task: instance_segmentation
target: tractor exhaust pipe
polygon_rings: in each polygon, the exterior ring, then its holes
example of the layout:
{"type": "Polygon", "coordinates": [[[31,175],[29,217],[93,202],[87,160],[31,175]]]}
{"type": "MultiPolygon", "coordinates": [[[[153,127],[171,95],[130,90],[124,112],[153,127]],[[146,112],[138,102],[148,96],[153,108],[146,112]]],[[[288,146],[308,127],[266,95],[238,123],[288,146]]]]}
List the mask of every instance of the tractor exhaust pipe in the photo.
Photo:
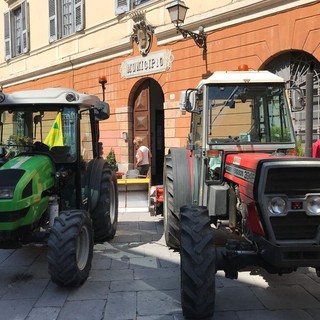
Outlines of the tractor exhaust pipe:
{"type": "Polygon", "coordinates": [[[52,227],[54,223],[55,218],[58,217],[59,213],[59,207],[58,198],[56,195],[49,197],[49,226],[52,227]]]}

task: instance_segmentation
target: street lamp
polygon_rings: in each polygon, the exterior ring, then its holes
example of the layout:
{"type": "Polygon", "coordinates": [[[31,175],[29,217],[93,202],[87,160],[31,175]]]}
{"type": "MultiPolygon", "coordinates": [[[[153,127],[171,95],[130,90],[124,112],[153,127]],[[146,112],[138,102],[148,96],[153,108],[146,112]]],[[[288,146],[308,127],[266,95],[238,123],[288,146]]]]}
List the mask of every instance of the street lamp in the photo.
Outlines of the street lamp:
{"type": "Polygon", "coordinates": [[[206,34],[204,33],[204,29],[203,27],[199,27],[199,33],[195,33],[181,28],[180,27],[184,22],[187,11],[189,8],[185,5],[183,1],[179,0],[174,0],[172,3],[167,6],[167,10],[168,10],[170,16],[171,22],[175,25],[177,32],[180,32],[185,39],[189,36],[194,40],[198,47],[203,48],[203,49],[205,53],[207,49],[206,38],[206,34]]]}

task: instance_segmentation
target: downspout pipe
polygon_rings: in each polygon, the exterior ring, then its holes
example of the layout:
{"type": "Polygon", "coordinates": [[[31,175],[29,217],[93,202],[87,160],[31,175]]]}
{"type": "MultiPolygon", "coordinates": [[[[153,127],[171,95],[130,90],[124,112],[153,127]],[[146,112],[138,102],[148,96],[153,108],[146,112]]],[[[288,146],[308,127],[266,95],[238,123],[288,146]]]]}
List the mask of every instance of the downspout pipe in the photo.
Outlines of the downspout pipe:
{"type": "Polygon", "coordinates": [[[313,81],[314,71],[314,63],[311,63],[307,72],[306,77],[306,109],[305,130],[305,156],[307,157],[311,157],[312,155],[313,132],[313,89],[314,85],[313,81]]]}

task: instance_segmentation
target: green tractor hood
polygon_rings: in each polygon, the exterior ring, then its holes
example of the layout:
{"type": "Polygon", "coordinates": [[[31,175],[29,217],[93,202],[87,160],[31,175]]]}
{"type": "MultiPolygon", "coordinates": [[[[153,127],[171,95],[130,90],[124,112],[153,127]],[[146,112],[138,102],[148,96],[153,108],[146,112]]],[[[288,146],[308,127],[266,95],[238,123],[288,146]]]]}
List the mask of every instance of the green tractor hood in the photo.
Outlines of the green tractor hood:
{"type": "Polygon", "coordinates": [[[45,155],[22,155],[14,158],[5,163],[0,169],[0,230],[13,231],[25,225],[34,225],[39,220],[48,206],[50,190],[54,187],[54,174],[55,170],[51,158],[45,155]]]}

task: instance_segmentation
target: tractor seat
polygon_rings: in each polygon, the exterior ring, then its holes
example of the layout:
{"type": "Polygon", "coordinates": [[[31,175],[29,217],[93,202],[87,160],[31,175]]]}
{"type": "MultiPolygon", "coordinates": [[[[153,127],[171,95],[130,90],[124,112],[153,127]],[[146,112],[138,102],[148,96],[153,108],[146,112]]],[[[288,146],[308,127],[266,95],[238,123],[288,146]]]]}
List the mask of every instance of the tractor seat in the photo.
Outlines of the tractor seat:
{"type": "Polygon", "coordinates": [[[34,142],[33,146],[33,150],[37,152],[49,152],[50,149],[49,146],[39,141],[35,141],[37,142],[34,142]]]}

